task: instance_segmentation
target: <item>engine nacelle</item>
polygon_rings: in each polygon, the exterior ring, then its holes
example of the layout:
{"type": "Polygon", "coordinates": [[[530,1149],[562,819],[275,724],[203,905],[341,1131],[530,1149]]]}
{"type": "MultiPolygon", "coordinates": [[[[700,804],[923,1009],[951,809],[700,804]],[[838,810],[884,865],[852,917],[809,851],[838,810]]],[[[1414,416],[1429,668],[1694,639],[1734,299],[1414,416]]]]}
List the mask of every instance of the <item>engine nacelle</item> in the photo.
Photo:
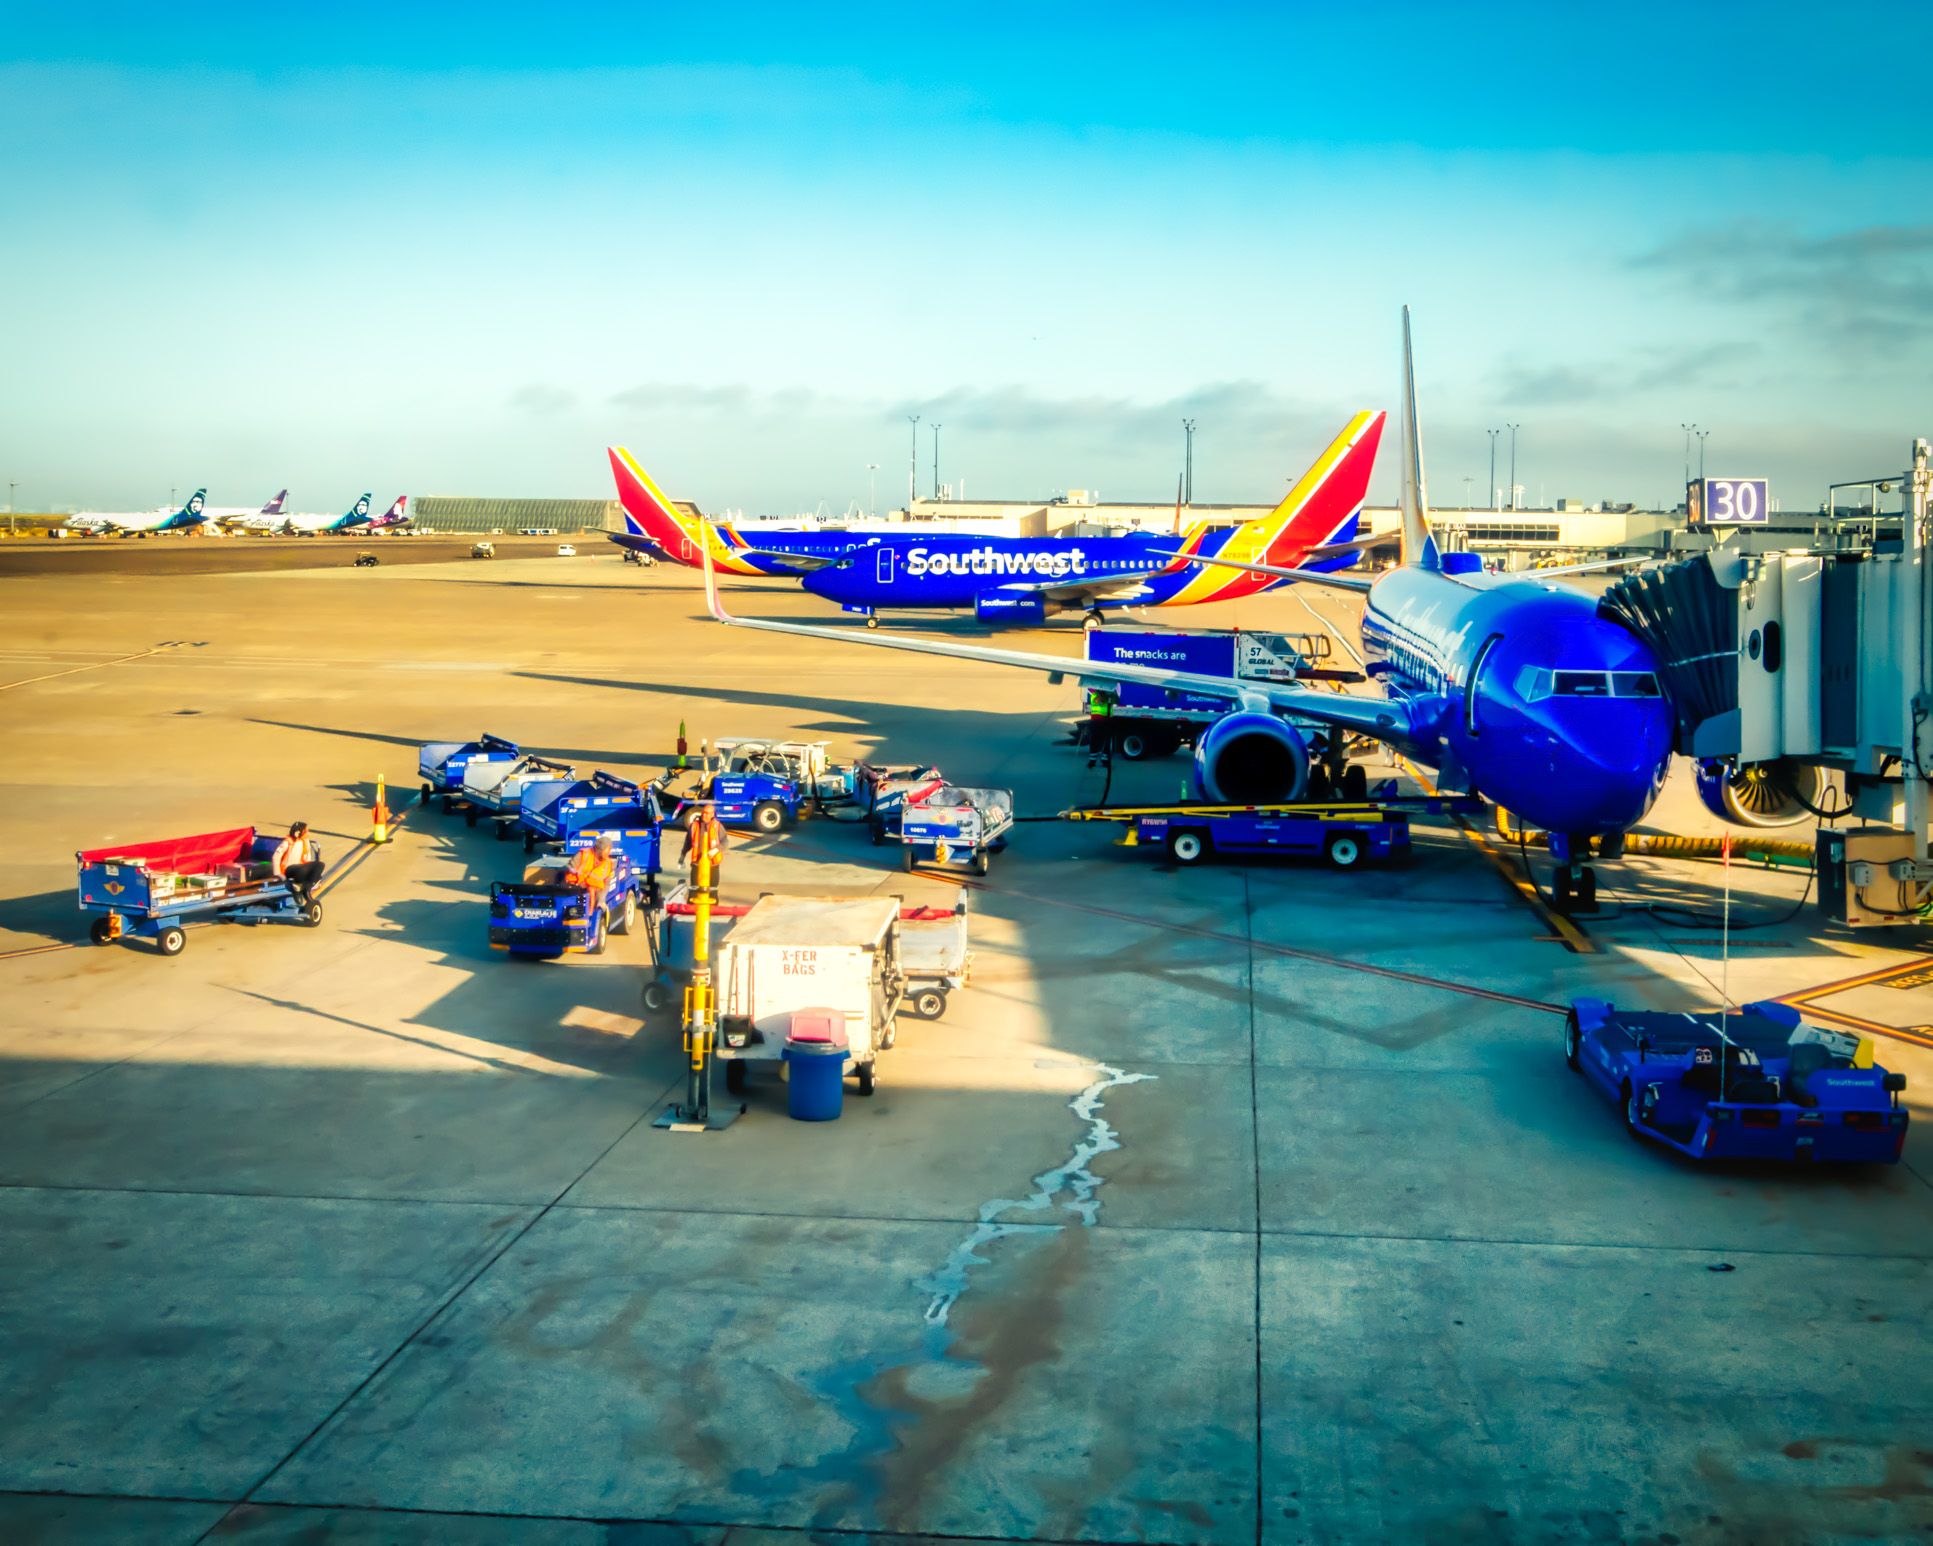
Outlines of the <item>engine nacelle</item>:
{"type": "Polygon", "coordinates": [[[1194,784],[1203,800],[1225,804],[1272,804],[1298,800],[1308,792],[1311,759],[1303,737],[1283,720],[1267,713],[1245,712],[1230,713],[1217,720],[1197,737],[1194,762],[1194,784]]]}
{"type": "Polygon", "coordinates": [[[1816,765],[1786,761],[1750,764],[1729,770],[1723,762],[1707,761],[1698,763],[1696,785],[1701,802],[1714,815],[1734,825],[1764,829],[1795,825],[1811,813],[1807,806],[1823,807],[1826,790],[1825,774],[1816,765]]]}
{"type": "Polygon", "coordinates": [[[976,618],[981,622],[1014,625],[1043,625],[1046,617],[1046,599],[1039,593],[989,591],[976,592],[974,605],[976,618]]]}

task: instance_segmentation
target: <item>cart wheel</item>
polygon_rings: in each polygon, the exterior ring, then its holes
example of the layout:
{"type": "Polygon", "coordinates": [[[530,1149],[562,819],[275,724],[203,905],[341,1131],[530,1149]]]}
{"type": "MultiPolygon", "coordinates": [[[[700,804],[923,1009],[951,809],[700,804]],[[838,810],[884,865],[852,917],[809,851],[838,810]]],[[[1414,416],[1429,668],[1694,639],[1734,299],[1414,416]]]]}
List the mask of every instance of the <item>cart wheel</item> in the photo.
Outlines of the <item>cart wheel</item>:
{"type": "Polygon", "coordinates": [[[766,801],[755,805],[752,812],[751,823],[756,830],[762,833],[770,834],[779,832],[784,825],[785,817],[784,809],[778,802],[766,801]]]}
{"type": "Polygon", "coordinates": [[[420,786],[420,803],[424,805],[429,804],[434,792],[431,784],[425,783],[420,786]]]}
{"type": "Polygon", "coordinates": [[[875,1066],[871,1063],[858,1065],[856,1072],[859,1096],[871,1097],[876,1089],[875,1066]]]}
{"type": "Polygon", "coordinates": [[[607,909],[600,909],[596,917],[588,921],[593,929],[593,936],[587,943],[587,953],[598,956],[604,952],[609,932],[609,917],[607,909]]]}
{"type": "Polygon", "coordinates": [[[478,812],[474,808],[468,809],[464,812],[464,818],[466,826],[470,828],[475,828],[478,822],[478,812]]]}
{"type": "Polygon", "coordinates": [[[1633,1091],[1629,1082],[1625,1081],[1621,1087],[1622,1104],[1627,1131],[1634,1139],[1642,1140],[1643,1135],[1638,1124],[1637,1106],[1633,1091]]]}
{"type": "Polygon", "coordinates": [[[1139,730],[1123,730],[1117,737],[1116,748],[1118,752],[1125,760],[1132,761],[1142,760],[1149,756],[1150,744],[1147,734],[1139,730]]]}
{"type": "Polygon", "coordinates": [[[537,840],[535,832],[525,832],[523,840],[523,846],[526,854],[533,853],[537,845],[537,840]]]}
{"type": "Polygon", "coordinates": [[[1567,1012],[1564,1031],[1564,1051],[1566,1064],[1574,1071],[1581,1071],[1580,1056],[1580,1046],[1581,1034],[1577,1012],[1573,1009],[1567,1012]]]}
{"type": "Polygon", "coordinates": [[[884,822],[875,819],[869,822],[870,832],[870,841],[873,846],[880,846],[885,843],[887,834],[884,822]]]}
{"type": "Polygon", "coordinates": [[[162,929],[156,937],[160,951],[164,956],[171,957],[178,956],[185,947],[185,931],[179,926],[170,925],[162,929]]]}
{"type": "Polygon", "coordinates": [[[1347,801],[1358,802],[1366,800],[1368,784],[1366,769],[1360,764],[1352,763],[1344,768],[1340,782],[1341,797],[1347,801]]]}
{"type": "Polygon", "coordinates": [[[642,990],[642,1000],[644,1007],[648,1012],[655,1013],[668,1008],[672,1001],[672,986],[665,978],[654,978],[647,981],[642,990]]]}
{"type": "Polygon", "coordinates": [[[1348,870],[1358,866],[1362,857],[1362,845],[1358,836],[1342,833],[1330,835],[1325,845],[1325,854],[1330,864],[1338,870],[1348,870]]]}
{"type": "Polygon", "coordinates": [[[441,810],[444,815],[454,814],[455,806],[454,796],[444,795],[441,800],[441,810]]]}
{"type": "Polygon", "coordinates": [[[622,910],[611,926],[611,933],[622,935],[628,935],[635,921],[637,912],[637,903],[635,893],[627,892],[624,899],[622,910]]]}
{"type": "Polygon", "coordinates": [[[978,876],[986,876],[990,870],[990,854],[985,850],[975,851],[972,858],[971,867],[972,873],[978,876]]]}
{"type": "Polygon", "coordinates": [[[907,845],[905,852],[905,867],[909,872],[915,870],[918,864],[917,850],[911,845],[907,845]]]}
{"type": "Polygon", "coordinates": [[[898,1022],[896,1018],[888,1022],[877,1043],[878,1051],[890,1051],[896,1044],[898,1022]]]}
{"type": "Polygon", "coordinates": [[[878,620],[876,616],[868,615],[865,619],[865,626],[869,629],[877,629],[879,625],[878,620]]]}
{"type": "Polygon", "coordinates": [[[727,1092],[734,1095],[741,1095],[745,1093],[748,1080],[749,1068],[747,1062],[741,1059],[733,1059],[724,1062],[725,1076],[724,1081],[727,1092]]]}
{"type": "Polygon", "coordinates": [[[1169,857],[1179,865],[1193,865],[1202,862],[1210,851],[1210,842],[1206,834],[1196,830],[1183,829],[1170,831],[1167,846],[1169,857]]]}
{"type": "Polygon", "coordinates": [[[944,1013],[947,1001],[945,992],[937,988],[924,988],[916,991],[912,996],[911,1005],[914,1014],[923,1019],[932,1020],[940,1018],[944,1013]]]}
{"type": "Polygon", "coordinates": [[[496,822],[494,834],[497,841],[506,841],[511,835],[511,828],[507,822],[496,822]]]}
{"type": "Polygon", "coordinates": [[[96,918],[91,924],[89,931],[92,942],[97,945],[108,945],[113,939],[113,922],[107,917],[96,918]]]}
{"type": "Polygon", "coordinates": [[[298,915],[302,923],[308,927],[316,927],[321,923],[323,916],[323,907],[318,901],[312,900],[298,910],[298,915]]]}

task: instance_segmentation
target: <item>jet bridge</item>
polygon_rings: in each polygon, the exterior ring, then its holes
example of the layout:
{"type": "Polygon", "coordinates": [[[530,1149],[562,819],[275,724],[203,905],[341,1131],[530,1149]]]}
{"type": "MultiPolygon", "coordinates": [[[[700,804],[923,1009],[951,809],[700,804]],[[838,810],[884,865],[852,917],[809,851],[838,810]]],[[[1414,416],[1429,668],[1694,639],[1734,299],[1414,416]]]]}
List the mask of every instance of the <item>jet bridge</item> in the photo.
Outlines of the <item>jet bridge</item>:
{"type": "Polygon", "coordinates": [[[1606,592],[1599,610],[1642,636],[1655,650],[1676,716],[1676,750],[1700,763],[1704,785],[1721,794],[1720,813],[1747,824],[1770,824],[1808,810],[1821,818],[1817,849],[1820,904],[1829,915],[1848,924],[1882,925],[1933,919],[1933,568],[1929,561],[1929,445],[1923,438],[1912,443],[1910,469],[1899,477],[1902,504],[1899,534],[1876,533],[1866,549],[1744,553],[1726,547],[1620,581],[1606,592]],[[1830,773],[1839,774],[1844,797],[1827,792],[1830,773]]]}

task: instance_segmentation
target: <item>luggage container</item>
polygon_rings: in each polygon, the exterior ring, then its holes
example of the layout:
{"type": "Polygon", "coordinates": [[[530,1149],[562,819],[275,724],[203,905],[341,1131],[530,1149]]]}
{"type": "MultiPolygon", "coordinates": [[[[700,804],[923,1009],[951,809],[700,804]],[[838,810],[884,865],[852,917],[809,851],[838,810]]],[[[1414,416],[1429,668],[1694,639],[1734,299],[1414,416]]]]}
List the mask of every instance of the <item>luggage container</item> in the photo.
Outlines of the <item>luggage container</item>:
{"type": "Polygon", "coordinates": [[[982,876],[990,870],[991,855],[1006,846],[1005,834],[1014,824],[1012,791],[941,784],[907,794],[897,820],[897,837],[904,847],[906,868],[910,870],[920,865],[961,865],[982,876]]]}
{"type": "Polygon", "coordinates": [[[281,839],[249,827],[76,853],[79,909],[100,914],[90,926],[90,938],[102,946],[127,935],[153,939],[164,956],[178,956],[185,947],[185,923],[202,920],[248,923],[274,921],[316,926],[323,916],[320,903],[299,904],[286,882],[272,874],[272,858],[281,839]]]}
{"type": "Polygon", "coordinates": [[[964,892],[952,909],[902,906],[900,914],[900,960],[906,980],[904,1007],[921,1019],[936,1020],[946,1013],[949,994],[968,985],[972,960],[968,944],[967,898],[964,892]]]}
{"type": "Polygon", "coordinates": [[[875,1087],[877,1057],[891,1046],[905,985],[900,953],[900,905],[891,897],[848,898],[769,896],[760,899],[739,920],[719,950],[715,979],[719,985],[719,1033],[715,1056],[725,1064],[727,1091],[743,1092],[751,1064],[778,1064],[799,1014],[816,1011],[841,1022],[846,1049],[844,1064],[856,1077],[859,1094],[870,1095],[875,1087]]]}
{"type": "Polygon", "coordinates": [[[522,755],[517,745],[506,739],[487,734],[474,741],[427,743],[419,748],[419,770],[422,802],[426,804],[434,797],[441,796],[443,813],[450,814],[462,792],[465,769],[473,762],[492,762],[513,761],[522,755]]]}
{"type": "Polygon", "coordinates": [[[648,811],[650,821],[662,820],[654,793],[637,783],[600,770],[586,780],[566,778],[545,779],[525,783],[519,799],[519,824],[527,853],[542,843],[563,843],[571,833],[604,813],[621,810],[648,811]]]}
{"type": "Polygon", "coordinates": [[[575,770],[571,766],[533,754],[524,754],[513,761],[473,762],[464,769],[462,793],[466,826],[476,827],[483,818],[491,820],[498,840],[508,839],[516,827],[523,788],[533,782],[562,779],[576,780],[575,770]]]}

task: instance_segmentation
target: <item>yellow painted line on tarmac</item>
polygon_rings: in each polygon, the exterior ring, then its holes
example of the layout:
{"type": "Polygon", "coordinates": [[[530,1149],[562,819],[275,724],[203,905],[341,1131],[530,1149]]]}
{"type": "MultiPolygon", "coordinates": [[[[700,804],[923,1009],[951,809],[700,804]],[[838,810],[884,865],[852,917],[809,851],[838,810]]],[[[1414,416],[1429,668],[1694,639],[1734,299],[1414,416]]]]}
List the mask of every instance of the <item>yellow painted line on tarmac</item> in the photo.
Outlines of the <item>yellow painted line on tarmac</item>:
{"type": "Polygon", "coordinates": [[[171,641],[117,658],[101,661],[5,683],[0,683],[0,692],[74,674],[106,668],[152,656],[177,647],[177,642],[171,641]]]}
{"type": "Polygon", "coordinates": [[[1933,968],[1933,956],[1926,956],[1782,996],[1777,1000],[1805,1013],[1845,1027],[1933,1049],[1933,1032],[1925,1027],[1904,1027],[1889,1025],[1821,1006],[1817,1000],[1859,987],[1892,985],[1895,979],[1917,976],[1933,968]]]}

